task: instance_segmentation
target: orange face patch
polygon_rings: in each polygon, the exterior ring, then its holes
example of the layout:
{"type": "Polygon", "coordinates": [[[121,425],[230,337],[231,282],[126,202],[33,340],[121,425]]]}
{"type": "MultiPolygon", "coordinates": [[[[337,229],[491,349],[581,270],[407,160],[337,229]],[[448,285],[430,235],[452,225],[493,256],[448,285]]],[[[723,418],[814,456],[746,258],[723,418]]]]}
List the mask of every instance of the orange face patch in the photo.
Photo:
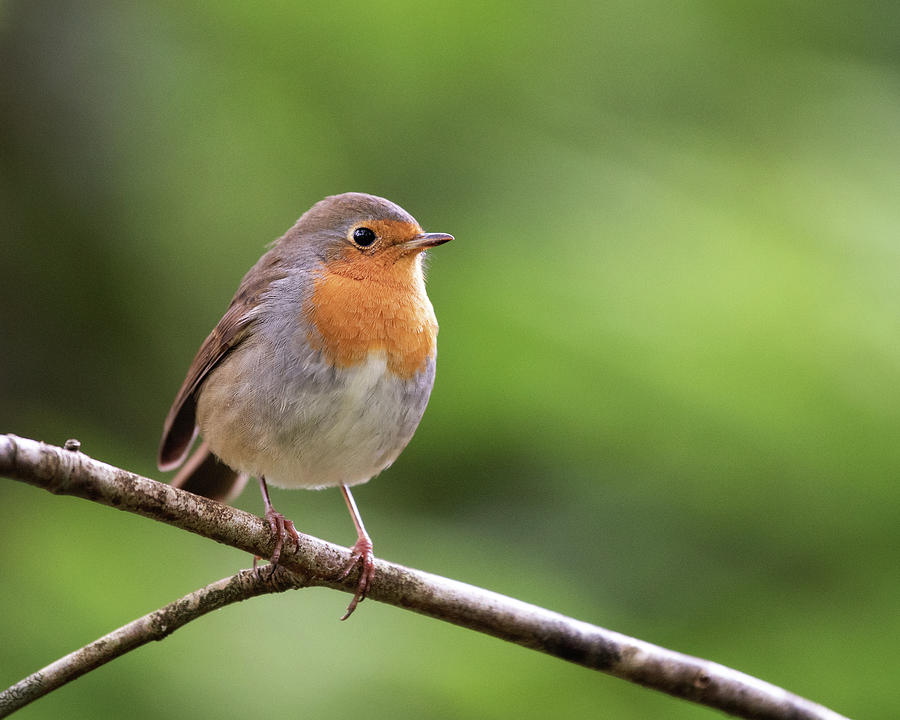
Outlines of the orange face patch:
{"type": "Polygon", "coordinates": [[[410,239],[422,231],[420,227],[415,223],[393,220],[370,220],[359,223],[353,227],[366,227],[372,229],[379,238],[380,246],[384,247],[396,244],[410,239]]]}
{"type": "Polygon", "coordinates": [[[370,352],[380,350],[386,352],[388,369],[401,377],[409,378],[424,367],[429,356],[434,357],[438,327],[432,306],[427,296],[417,251],[412,251],[397,244],[421,231],[416,227],[402,228],[403,235],[375,225],[387,225],[389,220],[365,225],[376,231],[385,243],[370,255],[349,246],[340,258],[330,261],[321,275],[315,280],[313,295],[304,310],[307,319],[318,332],[310,332],[308,339],[312,347],[322,351],[338,367],[348,367],[364,362],[370,352]]]}

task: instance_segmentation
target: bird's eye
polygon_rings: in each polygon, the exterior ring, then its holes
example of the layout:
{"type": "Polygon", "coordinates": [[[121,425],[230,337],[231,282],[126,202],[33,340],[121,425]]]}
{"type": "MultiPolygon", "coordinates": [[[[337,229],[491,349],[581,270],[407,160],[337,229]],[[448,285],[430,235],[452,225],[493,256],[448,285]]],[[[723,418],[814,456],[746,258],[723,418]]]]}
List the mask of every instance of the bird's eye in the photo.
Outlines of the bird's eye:
{"type": "Polygon", "coordinates": [[[372,245],[377,238],[376,233],[371,229],[367,227],[359,227],[353,231],[353,240],[359,247],[367,247],[372,245]]]}

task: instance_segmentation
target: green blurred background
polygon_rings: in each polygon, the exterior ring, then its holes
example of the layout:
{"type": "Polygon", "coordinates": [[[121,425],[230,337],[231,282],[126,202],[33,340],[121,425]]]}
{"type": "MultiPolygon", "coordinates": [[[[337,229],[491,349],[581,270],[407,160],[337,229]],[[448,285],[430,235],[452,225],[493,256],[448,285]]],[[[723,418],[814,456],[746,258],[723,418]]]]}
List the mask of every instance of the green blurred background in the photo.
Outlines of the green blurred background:
{"type": "MultiPolygon", "coordinates": [[[[394,467],[356,493],[379,556],[480,585],[672,648],[720,661],[860,718],[889,717],[897,704],[900,568],[900,401],[900,5],[894,2],[515,2],[261,3],[138,2],[0,2],[0,430],[57,443],[75,436],[89,455],[152,476],[160,426],[193,354],[264,247],[321,196],[354,189],[384,195],[406,207],[429,230],[455,233],[457,241],[431,253],[429,292],[442,326],[437,385],[417,436],[394,467]]],[[[708,718],[718,714],[492,639],[368,601],[347,624],[338,622],[348,597],[313,589],[232,606],[99,670],[23,710],[22,718],[277,716],[399,718],[708,718]]],[[[153,522],[4,480],[0,484],[0,685],[5,686],[100,634],[249,563],[247,556],[153,522]]],[[[348,545],[355,537],[338,492],[276,492],[273,502],[303,530],[348,545]]],[[[260,513],[258,492],[248,489],[239,506],[260,513]]]]}

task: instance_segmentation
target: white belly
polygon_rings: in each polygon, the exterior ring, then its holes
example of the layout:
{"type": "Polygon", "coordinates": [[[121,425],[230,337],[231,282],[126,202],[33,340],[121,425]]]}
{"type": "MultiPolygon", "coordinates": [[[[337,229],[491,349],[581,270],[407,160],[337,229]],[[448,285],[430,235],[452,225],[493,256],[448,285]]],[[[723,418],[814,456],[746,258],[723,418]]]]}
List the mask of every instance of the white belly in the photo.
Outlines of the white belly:
{"type": "Polygon", "coordinates": [[[210,375],[199,397],[197,420],[213,452],[231,467],[257,477],[262,476],[274,486],[316,488],[363,483],[389,466],[409,442],[427,403],[433,372],[426,379],[401,379],[388,371],[384,352],[372,352],[364,363],[350,368],[306,373],[285,373],[268,388],[251,388],[242,382],[241,370],[261,359],[251,352],[249,357],[237,353],[210,375]],[[298,376],[293,380],[282,379],[293,374],[298,376]]]}

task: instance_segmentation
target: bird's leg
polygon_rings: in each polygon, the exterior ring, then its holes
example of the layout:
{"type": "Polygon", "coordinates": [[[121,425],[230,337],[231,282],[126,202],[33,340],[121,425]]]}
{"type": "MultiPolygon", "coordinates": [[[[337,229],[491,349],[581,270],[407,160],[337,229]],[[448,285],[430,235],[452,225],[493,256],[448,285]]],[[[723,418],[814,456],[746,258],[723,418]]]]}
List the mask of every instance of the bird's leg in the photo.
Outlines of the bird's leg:
{"type": "Polygon", "coordinates": [[[340,579],[346,578],[358,563],[360,567],[360,576],[354,596],[341,620],[347,619],[353,612],[357,606],[365,597],[375,574],[373,544],[365,529],[354,499],[347,485],[342,484],[341,489],[358,534],[358,540],[352,548],[350,558],[339,578],[340,579]]]}
{"type": "MultiPolygon", "coordinates": [[[[264,477],[259,477],[260,487],[265,506],[265,517],[275,537],[275,546],[270,561],[270,576],[277,567],[281,552],[283,548],[286,531],[291,535],[299,548],[299,535],[292,521],[286,518],[274,509],[269,497],[267,485],[264,477]]],[[[254,568],[256,563],[254,558],[254,568]]]]}

